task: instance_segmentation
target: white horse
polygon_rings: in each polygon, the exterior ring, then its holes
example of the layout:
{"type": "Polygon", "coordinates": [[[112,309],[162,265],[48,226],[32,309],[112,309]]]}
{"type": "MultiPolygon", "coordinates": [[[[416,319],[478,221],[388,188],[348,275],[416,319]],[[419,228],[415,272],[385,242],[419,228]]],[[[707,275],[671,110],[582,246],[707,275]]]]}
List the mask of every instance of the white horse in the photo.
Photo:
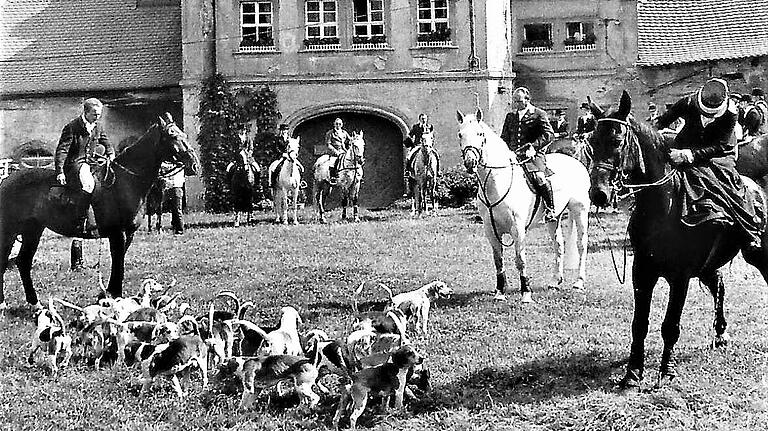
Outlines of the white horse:
{"type": "MultiPolygon", "coordinates": [[[[467,171],[476,173],[479,183],[477,200],[486,236],[491,245],[497,276],[496,299],[504,300],[507,284],[503,256],[504,247],[514,245],[516,253],[516,264],[520,278],[522,302],[532,302],[526,262],[525,240],[528,227],[542,218],[544,208],[527,183],[523,169],[514,152],[510,151],[505,143],[482,119],[482,113],[478,110],[474,116],[457,113],[463,162],[467,171]],[[509,236],[509,240],[504,240],[505,235],[509,236]]],[[[575,239],[578,252],[578,276],[572,287],[578,289],[583,288],[585,277],[585,263],[588,238],[587,234],[590,180],[586,169],[578,160],[563,154],[546,154],[547,167],[554,173],[550,178],[553,190],[556,220],[547,224],[552,239],[555,256],[554,266],[548,287],[558,287],[563,281],[563,260],[565,249],[560,222],[564,211],[568,210],[573,235],[569,235],[569,242],[575,239]]]]}
{"type": "Polygon", "coordinates": [[[411,157],[409,169],[410,171],[412,192],[411,207],[411,214],[414,215],[418,212],[419,216],[427,207],[427,199],[430,199],[432,203],[432,211],[436,212],[438,208],[438,203],[435,195],[435,191],[439,166],[439,158],[437,153],[434,149],[434,132],[426,132],[422,135],[420,147],[411,157]]]}
{"type": "MultiPolygon", "coordinates": [[[[359,189],[363,178],[364,151],[365,145],[362,131],[352,133],[350,141],[346,150],[342,155],[337,180],[335,186],[342,192],[342,220],[346,220],[347,206],[351,202],[353,209],[353,218],[355,222],[359,221],[358,206],[359,189]]],[[[320,222],[325,224],[324,200],[330,192],[330,168],[335,162],[335,158],[328,155],[323,155],[314,163],[314,181],[315,201],[318,208],[320,222]]]]}
{"type": "Polygon", "coordinates": [[[295,138],[289,138],[286,151],[281,158],[271,163],[269,167],[269,177],[271,182],[274,175],[275,182],[269,184],[272,191],[275,212],[276,214],[276,223],[288,224],[288,209],[289,199],[292,206],[293,212],[293,224],[297,226],[298,222],[297,212],[298,206],[298,197],[301,186],[301,176],[303,171],[303,167],[298,160],[298,156],[300,145],[300,137],[295,138]],[[280,171],[275,173],[279,166],[280,171]]]}

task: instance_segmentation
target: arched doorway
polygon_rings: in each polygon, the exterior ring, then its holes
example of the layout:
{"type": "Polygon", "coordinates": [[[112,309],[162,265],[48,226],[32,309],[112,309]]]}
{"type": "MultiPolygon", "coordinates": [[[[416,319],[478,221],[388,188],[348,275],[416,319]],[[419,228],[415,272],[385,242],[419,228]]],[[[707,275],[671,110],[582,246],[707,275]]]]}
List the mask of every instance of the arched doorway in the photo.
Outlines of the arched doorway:
{"type": "MultiPolygon", "coordinates": [[[[339,112],[320,115],[299,123],[294,129],[293,134],[301,137],[301,148],[300,159],[306,168],[305,179],[310,186],[307,192],[309,198],[314,196],[311,190],[313,164],[320,155],[325,154],[324,138],[326,131],[330,129],[335,118],[341,118],[344,122],[344,128],[349,132],[363,130],[366,145],[365,154],[364,178],[360,193],[360,205],[369,208],[386,207],[401,197],[404,189],[403,174],[403,153],[402,142],[404,137],[400,128],[389,120],[372,114],[356,112],[339,112]]],[[[330,203],[338,203],[337,192],[332,192],[330,203]]]]}

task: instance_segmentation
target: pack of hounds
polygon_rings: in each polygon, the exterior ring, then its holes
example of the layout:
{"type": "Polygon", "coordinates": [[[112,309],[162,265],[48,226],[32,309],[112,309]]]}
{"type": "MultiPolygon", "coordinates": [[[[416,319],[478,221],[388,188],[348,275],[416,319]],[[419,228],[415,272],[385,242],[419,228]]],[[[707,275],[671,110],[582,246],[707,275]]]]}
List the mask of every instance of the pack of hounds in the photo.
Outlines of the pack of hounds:
{"type": "MultiPolygon", "coordinates": [[[[341,397],[332,423],[337,429],[341,420],[349,413],[350,428],[354,429],[367,404],[369,395],[380,396],[383,410],[402,409],[405,398],[416,399],[430,390],[429,371],[409,335],[428,337],[428,322],[430,309],[438,298],[451,296],[453,290],[441,281],[435,281],[417,289],[393,295],[387,286],[379,284],[390,296],[384,311],[359,312],[357,299],[367,283],[362,282],[352,295],[355,318],[350,333],[342,338],[332,338],[322,329],[300,330],[304,325],[298,311],[292,306],[282,307],[279,326],[268,327],[246,319],[254,304],[250,301],[243,302],[231,291],[220,291],[205,311],[195,317],[187,303],[181,303],[178,292],[174,293],[175,280],[165,287],[150,277],[142,281],[139,295],[127,298],[101,299],[98,303],[81,307],[59,298],[50,298],[47,309],[38,310],[28,362],[34,365],[36,352],[42,350],[54,375],[74,357],[100,370],[102,362],[113,361],[113,365],[140,369],[141,394],[149,391],[155,379],[162,377],[169,378],[178,397],[184,397],[192,374],[198,373],[204,390],[208,389],[209,373],[219,381],[237,381],[242,392],[240,408],[247,411],[262,394],[298,394],[301,406],[311,409],[318,405],[322,395],[332,395],[326,384],[335,382],[341,397]],[[75,311],[74,317],[67,323],[57,308],[57,304],[75,311]],[[227,310],[216,309],[216,303],[226,306],[227,310]]],[[[106,293],[100,276],[99,285],[106,293]]]]}

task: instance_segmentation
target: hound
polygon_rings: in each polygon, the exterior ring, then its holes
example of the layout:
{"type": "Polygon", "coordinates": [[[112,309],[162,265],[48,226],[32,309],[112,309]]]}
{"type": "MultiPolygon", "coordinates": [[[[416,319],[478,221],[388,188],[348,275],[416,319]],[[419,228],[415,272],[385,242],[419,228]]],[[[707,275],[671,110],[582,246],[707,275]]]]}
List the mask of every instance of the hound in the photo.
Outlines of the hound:
{"type": "Polygon", "coordinates": [[[150,356],[142,362],[142,392],[146,392],[150,389],[155,377],[160,376],[170,377],[177,394],[181,399],[184,395],[179,379],[180,374],[186,378],[193,367],[201,373],[203,389],[207,389],[208,385],[207,367],[208,347],[199,334],[199,328],[195,327],[195,333],[191,335],[184,335],[172,340],[166,344],[158,345],[150,356]]]}
{"type": "Polygon", "coordinates": [[[370,393],[381,395],[383,408],[388,412],[391,396],[394,395],[396,409],[402,408],[408,370],[415,365],[423,363],[423,359],[411,345],[399,348],[391,357],[391,361],[372,368],[363,369],[352,376],[352,383],[345,386],[333,422],[334,428],[338,429],[340,420],[348,408],[351,398],[352,404],[352,412],[350,416],[350,429],[355,430],[357,420],[364,410],[370,393]]]}
{"type": "Polygon", "coordinates": [[[57,364],[58,356],[63,353],[61,364],[63,368],[68,364],[72,354],[71,346],[72,342],[71,336],[66,333],[66,329],[64,321],[55,309],[53,303],[53,299],[50,299],[48,309],[42,309],[37,312],[36,319],[37,325],[32,338],[32,346],[28,358],[28,362],[30,365],[34,364],[34,356],[38,349],[43,349],[46,351],[51,371],[54,375],[58,373],[59,368],[57,364]]]}
{"type": "Polygon", "coordinates": [[[250,408],[257,395],[257,388],[260,392],[265,389],[276,386],[283,382],[288,381],[292,382],[301,399],[302,403],[306,403],[310,409],[316,406],[321,397],[312,390],[312,385],[316,383],[318,376],[318,370],[306,357],[290,355],[264,355],[250,358],[240,357],[231,358],[222,369],[222,373],[234,373],[241,379],[243,386],[243,392],[239,408],[245,410],[250,408]]]}
{"type": "Polygon", "coordinates": [[[281,309],[282,313],[280,327],[276,330],[268,333],[258,326],[250,321],[237,319],[231,323],[241,325],[247,329],[257,332],[264,340],[260,349],[263,354],[279,355],[283,354],[288,355],[300,356],[304,354],[298,332],[297,325],[303,323],[298,313],[293,307],[288,306],[281,309]]]}
{"type": "MultiPolygon", "coordinates": [[[[385,334],[398,334],[404,343],[408,343],[406,332],[407,319],[405,314],[398,308],[392,308],[381,311],[372,311],[365,313],[360,313],[358,307],[357,298],[362,291],[365,281],[363,281],[353,294],[353,312],[357,314],[356,321],[353,325],[353,330],[370,330],[385,334]]],[[[380,284],[383,288],[388,289],[385,285],[380,284]]]]}
{"type": "Polygon", "coordinates": [[[432,302],[442,297],[447,297],[453,294],[453,290],[447,286],[444,282],[438,281],[434,281],[416,290],[401,293],[393,296],[391,290],[386,286],[382,284],[379,285],[389,293],[390,299],[389,309],[397,309],[403,312],[407,321],[415,316],[416,324],[415,323],[416,332],[427,335],[427,327],[429,312],[432,302]]]}

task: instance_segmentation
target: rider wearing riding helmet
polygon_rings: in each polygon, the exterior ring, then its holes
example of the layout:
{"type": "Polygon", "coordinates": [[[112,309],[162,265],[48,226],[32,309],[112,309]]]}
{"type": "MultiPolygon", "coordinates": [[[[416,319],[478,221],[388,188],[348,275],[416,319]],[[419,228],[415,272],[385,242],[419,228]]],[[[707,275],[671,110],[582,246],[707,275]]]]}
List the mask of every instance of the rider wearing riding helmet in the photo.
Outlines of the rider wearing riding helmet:
{"type": "Polygon", "coordinates": [[[95,232],[87,232],[91,225],[95,226],[95,221],[88,223],[88,211],[96,184],[93,174],[92,169],[102,164],[104,160],[113,160],[115,156],[114,148],[110,142],[102,125],[99,121],[102,114],[103,104],[97,98],[88,98],[83,103],[83,113],[65,126],[62,131],[55,154],[56,181],[62,185],[67,185],[78,194],[73,201],[77,214],[76,226],[84,236],[95,237],[95,232]]]}
{"type": "Polygon", "coordinates": [[[334,120],[333,128],[326,132],[325,139],[325,143],[331,156],[336,158],[333,164],[329,169],[330,183],[335,184],[338,178],[342,156],[346,150],[351,138],[347,131],[343,129],[343,122],[339,117],[334,120]]]}
{"type": "Polygon", "coordinates": [[[548,174],[545,157],[546,150],[552,139],[554,133],[545,111],[532,105],[530,101],[530,91],[524,87],[519,87],[513,91],[512,96],[516,111],[507,114],[502,128],[501,137],[507,144],[509,148],[517,154],[520,159],[524,161],[522,165],[525,173],[537,194],[543,199],[545,206],[544,221],[549,222],[555,220],[552,186],[547,178],[548,174]]]}
{"type": "Polygon", "coordinates": [[[736,169],[736,140],[734,132],[739,110],[728,96],[728,86],[724,80],[715,78],[707,81],[696,93],[682,98],[657,119],[657,128],[662,129],[669,126],[677,118],[685,119],[685,124],[676,137],[668,158],[684,173],[682,183],[687,202],[683,209],[683,223],[693,226],[706,222],[736,224],[745,238],[748,250],[761,247],[761,224],[755,213],[754,204],[736,169]]]}

